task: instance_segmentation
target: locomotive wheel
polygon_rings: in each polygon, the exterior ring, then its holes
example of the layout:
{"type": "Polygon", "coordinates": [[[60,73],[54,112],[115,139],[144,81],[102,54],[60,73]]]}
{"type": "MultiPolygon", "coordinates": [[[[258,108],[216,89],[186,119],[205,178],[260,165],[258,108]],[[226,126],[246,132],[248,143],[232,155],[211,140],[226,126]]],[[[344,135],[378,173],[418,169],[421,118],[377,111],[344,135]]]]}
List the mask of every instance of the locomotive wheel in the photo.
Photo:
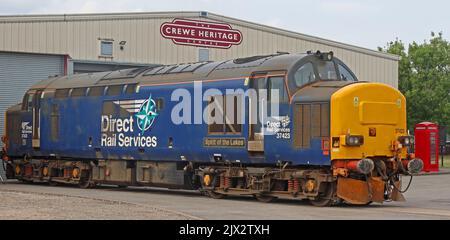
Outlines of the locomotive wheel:
{"type": "Polygon", "coordinates": [[[268,203],[273,202],[277,200],[277,197],[275,197],[267,195],[258,194],[253,196],[259,201],[264,203],[268,203]]]}
{"type": "Polygon", "coordinates": [[[218,193],[214,191],[210,190],[208,191],[207,192],[208,196],[214,199],[222,199],[226,197],[226,195],[224,194],[218,193]]]}
{"type": "Polygon", "coordinates": [[[80,181],[78,185],[80,188],[86,189],[91,187],[91,184],[89,180],[81,180],[80,178],[80,181]]]}
{"type": "Polygon", "coordinates": [[[226,195],[224,194],[218,193],[213,190],[208,189],[204,189],[211,184],[213,184],[210,176],[208,175],[206,175],[202,177],[204,178],[200,178],[200,181],[202,189],[203,192],[207,194],[206,195],[214,199],[222,199],[226,197],[226,195]]]}
{"type": "Polygon", "coordinates": [[[58,186],[59,184],[60,183],[51,180],[47,183],[51,186],[58,186]]]}
{"type": "Polygon", "coordinates": [[[319,193],[319,194],[316,199],[312,200],[310,200],[310,203],[314,206],[321,207],[325,207],[330,206],[334,203],[334,199],[333,199],[336,189],[336,184],[334,183],[327,183],[327,185],[324,193],[319,193]]]}
{"type": "Polygon", "coordinates": [[[80,179],[78,184],[80,188],[86,189],[90,188],[94,188],[96,185],[93,181],[92,183],[91,172],[92,171],[88,171],[86,175],[80,178],[80,179]]]}
{"type": "Polygon", "coordinates": [[[25,184],[31,184],[34,182],[31,180],[25,180],[27,179],[20,178],[19,181],[25,184]]]}

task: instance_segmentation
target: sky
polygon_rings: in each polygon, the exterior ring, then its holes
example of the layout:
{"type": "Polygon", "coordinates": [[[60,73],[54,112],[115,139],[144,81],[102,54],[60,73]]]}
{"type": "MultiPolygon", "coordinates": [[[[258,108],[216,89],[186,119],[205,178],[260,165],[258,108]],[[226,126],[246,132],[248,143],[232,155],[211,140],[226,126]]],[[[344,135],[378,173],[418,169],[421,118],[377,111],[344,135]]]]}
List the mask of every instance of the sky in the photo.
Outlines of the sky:
{"type": "Polygon", "coordinates": [[[115,12],[142,12],[165,11],[205,11],[302,33],[368,48],[375,49],[397,38],[406,43],[421,42],[430,38],[431,31],[443,33],[444,38],[450,39],[450,1],[446,0],[310,0],[180,0],[25,0],[0,0],[0,15],[31,14],[49,14],[115,12]]]}

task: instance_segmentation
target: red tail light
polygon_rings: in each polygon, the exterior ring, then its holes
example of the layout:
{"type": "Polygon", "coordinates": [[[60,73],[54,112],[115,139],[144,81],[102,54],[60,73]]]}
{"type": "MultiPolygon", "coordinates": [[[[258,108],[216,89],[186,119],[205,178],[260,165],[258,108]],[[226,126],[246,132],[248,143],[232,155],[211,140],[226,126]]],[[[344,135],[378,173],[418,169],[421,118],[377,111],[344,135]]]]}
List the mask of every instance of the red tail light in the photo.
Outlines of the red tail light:
{"type": "Polygon", "coordinates": [[[3,141],[4,146],[2,150],[3,150],[5,153],[8,148],[8,137],[6,136],[2,136],[1,139],[2,143],[3,141]]]}
{"type": "Polygon", "coordinates": [[[327,138],[323,138],[322,141],[322,145],[323,155],[329,155],[330,145],[330,140],[327,138]]]}
{"type": "MultiPolygon", "coordinates": [[[[1,137],[1,141],[3,142],[4,146],[2,150],[2,152],[3,150],[5,155],[8,148],[8,139],[7,135],[6,135],[5,135],[1,137]]],[[[6,134],[8,133],[8,115],[6,111],[5,110],[4,117],[4,130],[6,134]]]]}
{"type": "Polygon", "coordinates": [[[2,141],[4,145],[0,152],[0,158],[4,160],[5,161],[9,161],[9,159],[7,155],[8,145],[8,137],[6,136],[2,136],[1,138],[1,142],[2,141]]]}

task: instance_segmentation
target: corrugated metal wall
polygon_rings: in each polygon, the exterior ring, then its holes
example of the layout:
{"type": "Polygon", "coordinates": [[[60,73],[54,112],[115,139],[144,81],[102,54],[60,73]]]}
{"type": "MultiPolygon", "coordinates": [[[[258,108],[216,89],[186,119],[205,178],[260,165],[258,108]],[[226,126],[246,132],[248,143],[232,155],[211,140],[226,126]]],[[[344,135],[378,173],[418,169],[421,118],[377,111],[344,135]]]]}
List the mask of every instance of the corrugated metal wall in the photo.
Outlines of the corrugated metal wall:
{"type": "Polygon", "coordinates": [[[243,40],[241,44],[227,49],[209,49],[209,60],[221,60],[263,54],[270,54],[278,51],[297,52],[305,52],[309,50],[334,51],[336,56],[344,60],[355,73],[360,80],[382,82],[397,87],[398,83],[398,57],[363,48],[275,28],[218,15],[208,13],[206,17],[199,17],[199,12],[170,12],[164,13],[87,14],[73,15],[25,16],[0,17],[0,50],[61,54],[69,54],[73,59],[82,60],[108,61],[142,63],[170,64],[184,62],[194,62],[199,60],[199,47],[175,45],[171,40],[163,38],[160,33],[160,27],[163,22],[170,22],[175,18],[186,18],[225,22],[242,32],[243,40]],[[113,58],[100,58],[100,39],[114,39],[113,58]],[[124,49],[120,50],[119,41],[126,41],[124,49]]]}
{"type": "Polygon", "coordinates": [[[39,81],[55,75],[62,75],[64,72],[64,56],[50,55],[28,54],[14,53],[0,52],[0,137],[4,132],[4,122],[5,112],[7,108],[22,101],[23,95],[30,86],[39,81]]]}

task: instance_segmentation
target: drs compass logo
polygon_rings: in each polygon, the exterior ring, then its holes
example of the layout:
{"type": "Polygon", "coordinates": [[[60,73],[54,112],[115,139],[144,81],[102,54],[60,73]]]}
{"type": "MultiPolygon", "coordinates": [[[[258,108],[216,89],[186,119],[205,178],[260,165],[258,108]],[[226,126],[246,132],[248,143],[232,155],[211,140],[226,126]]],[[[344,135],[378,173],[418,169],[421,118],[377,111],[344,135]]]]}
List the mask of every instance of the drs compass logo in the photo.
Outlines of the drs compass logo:
{"type": "Polygon", "coordinates": [[[138,128],[142,131],[142,134],[150,128],[153,124],[158,113],[156,111],[156,105],[155,101],[151,98],[151,94],[149,97],[141,106],[138,113],[135,115],[137,119],[137,124],[138,128]]]}

